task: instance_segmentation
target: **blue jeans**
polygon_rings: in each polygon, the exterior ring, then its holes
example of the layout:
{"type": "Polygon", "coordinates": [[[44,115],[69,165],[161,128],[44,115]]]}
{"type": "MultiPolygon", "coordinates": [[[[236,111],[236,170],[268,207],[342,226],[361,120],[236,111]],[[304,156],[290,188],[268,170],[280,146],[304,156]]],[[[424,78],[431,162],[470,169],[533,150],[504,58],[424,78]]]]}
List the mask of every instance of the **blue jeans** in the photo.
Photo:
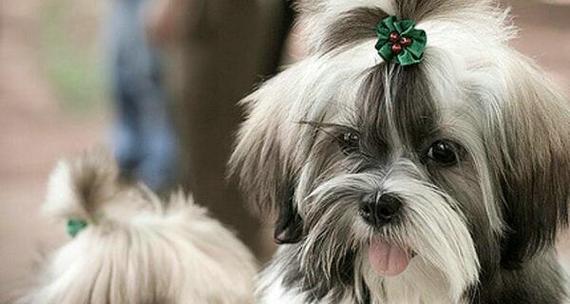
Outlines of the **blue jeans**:
{"type": "Polygon", "coordinates": [[[108,42],[112,92],[115,105],[116,115],[112,136],[114,152],[123,174],[133,177],[143,182],[153,190],[163,190],[172,184],[176,178],[177,146],[176,138],[168,111],[168,97],[164,88],[158,51],[150,46],[145,36],[142,12],[147,0],[114,0],[114,5],[108,24],[108,42]]]}

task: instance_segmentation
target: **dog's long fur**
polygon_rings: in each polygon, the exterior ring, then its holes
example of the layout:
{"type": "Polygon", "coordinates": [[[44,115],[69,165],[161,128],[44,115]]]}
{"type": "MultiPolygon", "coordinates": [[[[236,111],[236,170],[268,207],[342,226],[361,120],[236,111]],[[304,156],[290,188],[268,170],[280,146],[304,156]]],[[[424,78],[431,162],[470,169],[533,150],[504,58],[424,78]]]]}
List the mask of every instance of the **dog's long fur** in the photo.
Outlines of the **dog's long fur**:
{"type": "Polygon", "coordinates": [[[516,32],[506,12],[487,0],[316,0],[301,2],[302,22],[310,52],[307,57],[267,82],[243,101],[249,116],[241,128],[230,164],[251,204],[262,214],[275,216],[275,238],[285,243],[259,279],[258,300],[263,303],[560,303],[566,299],[564,278],[555,257],[554,244],[558,231],[567,225],[570,194],[570,105],[557,87],[528,59],[507,45],[516,32]],[[427,33],[428,43],[423,62],[417,66],[404,67],[382,61],[375,49],[375,25],[389,15],[412,19],[427,33]],[[371,270],[366,251],[372,238],[381,238],[399,246],[411,247],[417,254],[406,271],[397,277],[383,278],[371,270]],[[361,196],[379,191],[397,196],[404,202],[400,222],[376,229],[366,225],[359,214],[358,207],[361,196]],[[442,166],[430,160],[425,153],[435,141],[450,140],[460,147],[455,166],[442,166]],[[338,144],[344,134],[360,134],[358,150],[346,154],[338,144]]]}
{"type": "Polygon", "coordinates": [[[20,303],[65,304],[118,304],[135,303],[140,304],[213,303],[218,304],[253,303],[253,278],[256,273],[254,259],[245,246],[227,229],[207,215],[206,210],[195,205],[190,198],[180,193],[173,195],[168,202],[164,202],[143,186],[128,184],[120,180],[115,162],[103,153],[93,153],[78,160],[60,163],[53,172],[50,180],[45,211],[58,219],[82,219],[89,225],[72,240],[53,254],[46,266],[46,270],[37,287],[24,298],[20,303]]]}
{"type": "MultiPolygon", "coordinates": [[[[243,101],[249,115],[240,130],[229,168],[238,176],[252,206],[262,214],[275,217],[275,238],[283,244],[259,278],[256,297],[258,303],[340,303],[381,304],[457,303],[490,304],[561,303],[566,300],[565,279],[555,256],[554,243],[558,232],[567,225],[570,196],[570,104],[532,62],[506,44],[515,34],[507,13],[488,0],[300,0],[299,6],[310,52],[306,58],[270,80],[243,101]],[[413,19],[427,32],[428,44],[422,64],[406,67],[382,61],[375,49],[375,25],[389,15],[413,19]],[[374,246],[379,240],[414,256],[405,270],[393,277],[379,275],[373,266],[374,246]],[[366,220],[361,205],[366,197],[395,196],[401,204],[395,220],[379,225],[366,220]],[[454,162],[443,164],[430,153],[436,143],[443,141],[453,144],[454,162]]],[[[121,182],[114,162],[93,154],[81,160],[61,163],[51,176],[46,211],[59,218],[85,220],[89,225],[50,259],[45,276],[22,303],[253,303],[253,257],[233,234],[180,193],[164,203],[144,187],[121,182]]]]}

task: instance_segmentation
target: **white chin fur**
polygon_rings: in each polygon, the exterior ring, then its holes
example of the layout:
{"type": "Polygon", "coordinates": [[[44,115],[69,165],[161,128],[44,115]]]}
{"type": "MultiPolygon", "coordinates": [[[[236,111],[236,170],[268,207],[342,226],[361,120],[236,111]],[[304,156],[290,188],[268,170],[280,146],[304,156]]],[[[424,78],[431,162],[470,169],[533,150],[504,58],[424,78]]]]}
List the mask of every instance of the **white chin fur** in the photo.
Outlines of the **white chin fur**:
{"type": "MultiPolygon", "coordinates": [[[[381,278],[370,270],[370,265],[363,265],[362,269],[366,269],[366,277],[369,286],[380,286],[378,282],[384,282],[386,289],[386,297],[393,303],[414,303],[420,299],[426,303],[442,303],[443,299],[453,303],[458,303],[463,295],[464,291],[478,280],[480,266],[474,243],[469,232],[464,216],[457,211],[456,202],[450,197],[432,186],[414,178],[411,174],[418,176],[420,172],[414,172],[413,165],[404,163],[387,176],[383,188],[388,193],[395,194],[405,202],[404,217],[401,227],[389,232],[399,243],[405,243],[417,254],[403,273],[398,276],[389,278],[381,278]]],[[[371,287],[371,293],[382,300],[381,292],[371,287]]],[[[367,264],[369,259],[363,259],[363,263],[367,264]]]]}

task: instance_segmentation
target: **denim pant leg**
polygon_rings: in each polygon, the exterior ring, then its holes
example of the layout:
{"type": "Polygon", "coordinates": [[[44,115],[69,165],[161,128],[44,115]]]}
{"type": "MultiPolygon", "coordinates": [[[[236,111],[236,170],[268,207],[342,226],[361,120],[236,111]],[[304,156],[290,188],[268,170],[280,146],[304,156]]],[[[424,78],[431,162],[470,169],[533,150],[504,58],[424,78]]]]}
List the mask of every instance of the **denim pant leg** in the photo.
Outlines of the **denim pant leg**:
{"type": "Polygon", "coordinates": [[[113,132],[113,144],[115,148],[115,154],[124,173],[140,180],[155,190],[161,190],[168,186],[175,178],[176,144],[174,133],[167,110],[168,102],[160,73],[160,65],[158,52],[149,45],[145,37],[142,13],[146,0],[116,0],[108,25],[108,47],[110,52],[111,74],[113,92],[116,108],[116,119],[113,132]]]}

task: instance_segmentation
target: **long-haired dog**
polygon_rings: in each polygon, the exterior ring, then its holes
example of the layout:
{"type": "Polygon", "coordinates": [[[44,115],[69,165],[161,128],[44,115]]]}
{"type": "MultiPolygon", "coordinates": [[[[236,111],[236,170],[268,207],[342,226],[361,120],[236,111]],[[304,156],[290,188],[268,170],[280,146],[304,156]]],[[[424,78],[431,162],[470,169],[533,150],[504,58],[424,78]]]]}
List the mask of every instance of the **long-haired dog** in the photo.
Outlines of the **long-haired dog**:
{"type": "Polygon", "coordinates": [[[238,142],[230,163],[252,205],[265,215],[275,216],[275,239],[282,244],[272,262],[261,274],[257,294],[259,303],[562,303],[566,298],[564,277],[555,256],[554,242],[558,231],[567,224],[570,183],[570,103],[532,62],[506,44],[515,33],[507,13],[486,0],[316,0],[299,2],[309,50],[307,58],[286,69],[244,100],[248,115],[238,135],[238,142]],[[414,20],[428,37],[421,63],[406,66],[382,59],[375,47],[378,39],[375,27],[388,16],[414,20]]]}
{"type": "Polygon", "coordinates": [[[158,197],[143,186],[122,182],[115,163],[101,153],[95,153],[78,160],[60,163],[51,175],[45,211],[57,218],[69,220],[69,227],[74,239],[55,252],[47,264],[45,272],[38,285],[20,303],[47,304],[214,304],[248,304],[253,302],[253,278],[256,273],[254,259],[245,246],[227,229],[207,215],[205,210],[193,204],[192,200],[181,193],[173,195],[168,202],[161,201],[158,197]]]}

